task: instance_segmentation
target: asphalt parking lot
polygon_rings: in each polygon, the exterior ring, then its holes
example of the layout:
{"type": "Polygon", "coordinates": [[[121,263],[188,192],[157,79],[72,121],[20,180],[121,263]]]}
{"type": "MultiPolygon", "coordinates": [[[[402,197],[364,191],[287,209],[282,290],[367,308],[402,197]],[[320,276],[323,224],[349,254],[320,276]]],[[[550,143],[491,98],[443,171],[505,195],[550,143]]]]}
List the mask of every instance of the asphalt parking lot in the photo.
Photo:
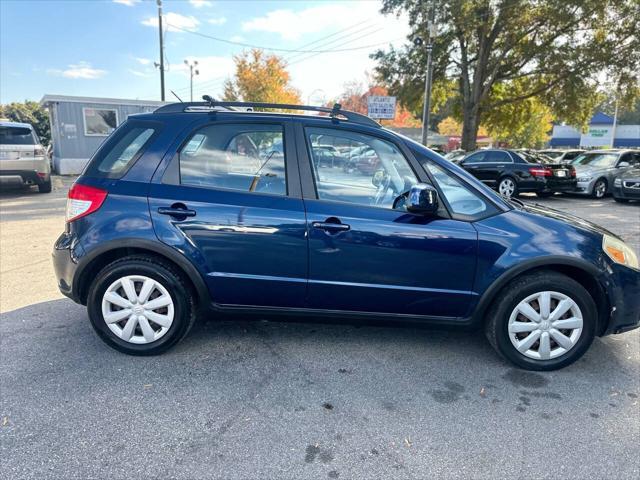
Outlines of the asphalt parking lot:
{"type": "MultiPolygon", "coordinates": [[[[56,179],[54,193],[42,196],[34,191],[0,192],[0,477],[5,478],[475,478],[637,478],[640,474],[640,332],[597,339],[584,358],[564,370],[543,374],[520,371],[501,361],[480,334],[408,328],[208,320],[200,322],[183,342],[162,357],[136,358],[122,355],[104,345],[92,331],[84,309],[58,294],[50,260],[51,245],[64,226],[65,194],[71,179],[56,179]]],[[[621,236],[640,252],[640,205],[572,197],[525,198],[598,222],[621,236]]]]}

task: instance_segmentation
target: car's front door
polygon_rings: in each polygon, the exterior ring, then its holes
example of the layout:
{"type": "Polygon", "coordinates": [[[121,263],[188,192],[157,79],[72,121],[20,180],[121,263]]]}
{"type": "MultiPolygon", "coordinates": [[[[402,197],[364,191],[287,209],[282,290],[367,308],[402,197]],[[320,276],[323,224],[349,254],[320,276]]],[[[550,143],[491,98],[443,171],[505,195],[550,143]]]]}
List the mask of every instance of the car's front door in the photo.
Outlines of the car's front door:
{"type": "Polygon", "coordinates": [[[466,158],[462,166],[480,180],[490,186],[495,186],[497,182],[497,177],[494,164],[491,158],[491,151],[479,151],[466,158]]]}
{"type": "Polygon", "coordinates": [[[315,309],[419,315],[434,317],[464,317],[473,296],[472,285],[476,266],[477,234],[471,223],[452,219],[446,215],[429,217],[407,213],[404,209],[394,208],[394,201],[416,183],[429,180],[425,172],[407,150],[389,138],[332,128],[300,127],[298,141],[306,144],[307,149],[298,149],[309,233],[309,271],[308,306],[315,309]],[[323,165],[313,160],[315,145],[336,145],[347,157],[350,150],[367,146],[374,150],[378,159],[378,168],[371,173],[360,170],[351,171],[323,165]]]}
{"type": "Polygon", "coordinates": [[[306,220],[300,190],[292,127],[286,122],[269,124],[236,122],[207,124],[197,128],[186,136],[161,177],[154,179],[149,192],[149,205],[156,233],[160,240],[178,250],[192,261],[204,276],[213,301],[218,304],[282,307],[303,307],[306,292],[307,262],[306,220]]]}

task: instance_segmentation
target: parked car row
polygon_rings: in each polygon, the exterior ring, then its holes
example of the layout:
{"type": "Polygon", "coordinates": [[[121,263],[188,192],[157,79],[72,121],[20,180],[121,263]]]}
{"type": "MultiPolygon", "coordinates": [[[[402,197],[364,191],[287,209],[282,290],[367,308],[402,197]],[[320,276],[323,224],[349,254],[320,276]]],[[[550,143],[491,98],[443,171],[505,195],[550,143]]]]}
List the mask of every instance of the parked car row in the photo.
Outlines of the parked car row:
{"type": "Polygon", "coordinates": [[[584,151],[566,151],[551,158],[542,151],[528,150],[486,149],[473,152],[462,157],[458,154],[449,156],[449,160],[457,164],[506,197],[515,197],[524,192],[532,192],[543,198],[558,192],[578,194],[600,199],[611,193],[616,201],[640,200],[640,150],[626,150],[620,149],[584,151]]]}

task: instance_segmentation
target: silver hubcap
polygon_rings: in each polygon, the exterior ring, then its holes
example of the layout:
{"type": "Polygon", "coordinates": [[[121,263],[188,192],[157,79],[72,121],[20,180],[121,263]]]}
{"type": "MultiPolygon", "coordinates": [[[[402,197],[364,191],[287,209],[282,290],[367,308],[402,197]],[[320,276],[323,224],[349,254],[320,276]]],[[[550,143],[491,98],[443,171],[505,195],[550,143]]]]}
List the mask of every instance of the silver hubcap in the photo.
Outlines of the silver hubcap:
{"type": "Polygon", "coordinates": [[[596,197],[600,198],[604,196],[606,191],[606,186],[604,182],[600,181],[601,182],[597,182],[594,188],[595,189],[596,197]]]}
{"type": "Polygon", "coordinates": [[[569,297],[559,292],[543,291],[529,296],[520,302],[511,313],[508,324],[509,338],[516,349],[525,356],[537,360],[547,360],[557,358],[565,354],[575,346],[581,335],[583,324],[583,318],[579,306],[569,297]]]}
{"type": "Polygon", "coordinates": [[[498,189],[499,189],[499,193],[507,197],[511,197],[513,194],[515,190],[515,183],[510,179],[503,179],[500,183],[498,189]]]}
{"type": "Polygon", "coordinates": [[[166,288],[158,282],[148,277],[139,275],[124,276],[112,283],[104,293],[102,303],[102,313],[104,321],[112,332],[120,338],[128,342],[138,344],[146,344],[156,341],[167,333],[173,323],[174,311],[174,306],[172,298],[166,288]]]}

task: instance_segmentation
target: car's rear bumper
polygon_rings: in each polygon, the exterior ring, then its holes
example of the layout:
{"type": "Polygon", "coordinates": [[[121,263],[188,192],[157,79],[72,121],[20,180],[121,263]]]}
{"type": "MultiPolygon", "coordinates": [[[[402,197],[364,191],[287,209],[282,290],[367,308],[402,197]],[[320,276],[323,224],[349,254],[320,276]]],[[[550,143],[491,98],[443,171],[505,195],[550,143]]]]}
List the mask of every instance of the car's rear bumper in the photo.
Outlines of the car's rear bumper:
{"type": "Polygon", "coordinates": [[[73,241],[73,237],[66,232],[61,234],[55,243],[52,255],[54,270],[59,289],[61,293],[80,304],[80,298],[78,292],[73,289],[75,273],[78,267],[78,260],[80,247],[73,241]]]}
{"type": "Polygon", "coordinates": [[[606,290],[610,305],[609,321],[602,335],[621,333],[638,328],[640,327],[640,271],[616,264],[612,264],[608,273],[601,280],[606,290]]]}
{"type": "Polygon", "coordinates": [[[34,170],[0,170],[0,185],[39,185],[46,182],[50,179],[50,173],[39,173],[34,170]]]}
{"type": "Polygon", "coordinates": [[[525,192],[573,192],[576,188],[576,180],[570,178],[565,180],[553,178],[548,179],[544,178],[536,178],[536,179],[525,181],[521,181],[519,185],[520,191],[525,192]]]}

